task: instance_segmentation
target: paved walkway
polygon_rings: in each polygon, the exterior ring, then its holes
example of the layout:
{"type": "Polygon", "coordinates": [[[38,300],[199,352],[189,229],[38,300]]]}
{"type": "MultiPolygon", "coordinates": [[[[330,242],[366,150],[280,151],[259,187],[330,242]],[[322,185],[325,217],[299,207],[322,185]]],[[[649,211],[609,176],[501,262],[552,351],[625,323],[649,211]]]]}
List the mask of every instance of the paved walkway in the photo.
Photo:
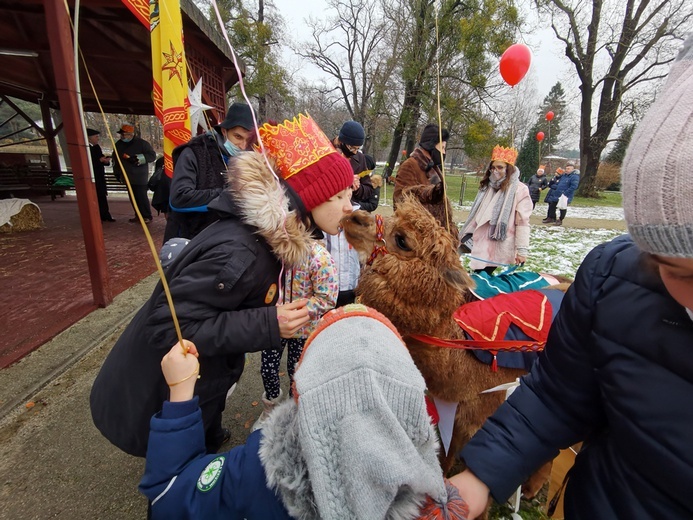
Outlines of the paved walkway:
{"type": "MultiPolygon", "coordinates": [[[[97,308],[93,299],[76,197],[68,195],[52,202],[49,197],[31,197],[41,208],[45,226],[42,230],[20,233],[0,234],[0,307],[4,310],[0,315],[0,367],[8,366],[97,308]]],[[[111,287],[115,296],[155,271],[155,267],[143,233],[138,224],[129,223],[128,219],[134,214],[126,194],[111,194],[109,204],[115,223],[104,223],[104,237],[111,287]]],[[[157,247],[161,244],[165,223],[164,217],[156,217],[149,227],[157,247]]]]}
{"type": "MultiPolygon", "coordinates": [[[[154,275],[116,297],[112,305],[105,309],[99,309],[10,367],[0,371],[0,473],[3,477],[0,493],[0,520],[43,520],[50,518],[69,520],[94,519],[140,520],[146,517],[146,502],[136,489],[143,472],[144,460],[123,454],[104,439],[92,424],[89,407],[89,395],[92,383],[105,357],[133,315],[150,295],[157,280],[154,275]]],[[[232,440],[226,447],[243,443],[249,432],[249,428],[261,411],[257,403],[262,392],[259,370],[259,354],[249,355],[245,372],[236,390],[229,400],[224,417],[224,425],[232,430],[232,440]]]]}

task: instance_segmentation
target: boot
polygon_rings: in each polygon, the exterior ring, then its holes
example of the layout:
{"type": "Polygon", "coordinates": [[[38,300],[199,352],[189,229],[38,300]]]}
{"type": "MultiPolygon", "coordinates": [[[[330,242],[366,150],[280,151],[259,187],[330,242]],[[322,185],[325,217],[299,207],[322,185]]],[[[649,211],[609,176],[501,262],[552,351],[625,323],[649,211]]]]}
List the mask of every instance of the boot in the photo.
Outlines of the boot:
{"type": "Polygon", "coordinates": [[[554,223],[556,222],[556,219],[554,218],[548,218],[548,217],[542,220],[543,221],[541,222],[545,224],[554,223]]]}
{"type": "Polygon", "coordinates": [[[562,220],[560,219],[558,219],[552,224],[556,226],[561,226],[562,224],[562,220]]]}
{"type": "Polygon", "coordinates": [[[263,423],[266,421],[274,407],[280,402],[283,396],[282,390],[280,388],[280,393],[278,397],[274,399],[267,399],[266,393],[263,392],[262,400],[263,406],[263,410],[261,414],[258,418],[253,425],[251,429],[251,433],[257,430],[262,428],[263,423]]]}

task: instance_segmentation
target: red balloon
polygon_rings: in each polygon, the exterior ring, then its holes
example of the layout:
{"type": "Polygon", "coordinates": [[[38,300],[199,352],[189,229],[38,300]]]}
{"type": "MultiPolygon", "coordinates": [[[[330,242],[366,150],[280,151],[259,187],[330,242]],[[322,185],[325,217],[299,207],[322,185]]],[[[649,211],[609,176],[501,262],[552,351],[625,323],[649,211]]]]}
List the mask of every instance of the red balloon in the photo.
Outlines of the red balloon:
{"type": "Polygon", "coordinates": [[[546,117],[545,115],[547,121],[552,121],[555,115],[553,111],[549,111],[548,113],[547,111],[546,117]]]}
{"type": "Polygon", "coordinates": [[[541,131],[536,134],[536,139],[541,142],[542,141],[543,141],[545,136],[544,132],[541,132],[541,131]]]}
{"type": "Polygon", "coordinates": [[[513,44],[502,54],[499,66],[501,76],[510,86],[514,86],[523,79],[530,67],[532,57],[530,49],[525,44],[513,44]]]}

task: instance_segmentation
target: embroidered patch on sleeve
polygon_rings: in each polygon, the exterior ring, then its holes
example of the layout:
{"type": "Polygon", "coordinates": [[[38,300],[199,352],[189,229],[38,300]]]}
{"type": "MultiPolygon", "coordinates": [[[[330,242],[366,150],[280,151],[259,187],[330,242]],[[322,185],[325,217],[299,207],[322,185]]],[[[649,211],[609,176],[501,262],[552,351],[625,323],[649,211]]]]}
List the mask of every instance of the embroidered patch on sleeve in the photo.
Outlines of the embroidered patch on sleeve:
{"type": "Polygon", "coordinates": [[[210,462],[203,470],[197,482],[197,489],[202,492],[208,492],[215,486],[222,472],[222,470],[225,460],[225,456],[219,456],[210,462]]]}

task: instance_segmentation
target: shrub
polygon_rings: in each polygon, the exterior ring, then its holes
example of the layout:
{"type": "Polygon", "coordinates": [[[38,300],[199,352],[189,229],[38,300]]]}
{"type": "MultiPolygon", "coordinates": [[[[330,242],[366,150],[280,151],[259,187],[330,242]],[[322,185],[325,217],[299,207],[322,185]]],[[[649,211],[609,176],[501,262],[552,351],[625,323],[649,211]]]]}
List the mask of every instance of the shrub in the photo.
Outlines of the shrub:
{"type": "Polygon", "coordinates": [[[595,181],[595,187],[597,191],[612,190],[620,190],[620,183],[621,179],[620,170],[620,165],[614,163],[602,162],[599,166],[595,181]]]}

